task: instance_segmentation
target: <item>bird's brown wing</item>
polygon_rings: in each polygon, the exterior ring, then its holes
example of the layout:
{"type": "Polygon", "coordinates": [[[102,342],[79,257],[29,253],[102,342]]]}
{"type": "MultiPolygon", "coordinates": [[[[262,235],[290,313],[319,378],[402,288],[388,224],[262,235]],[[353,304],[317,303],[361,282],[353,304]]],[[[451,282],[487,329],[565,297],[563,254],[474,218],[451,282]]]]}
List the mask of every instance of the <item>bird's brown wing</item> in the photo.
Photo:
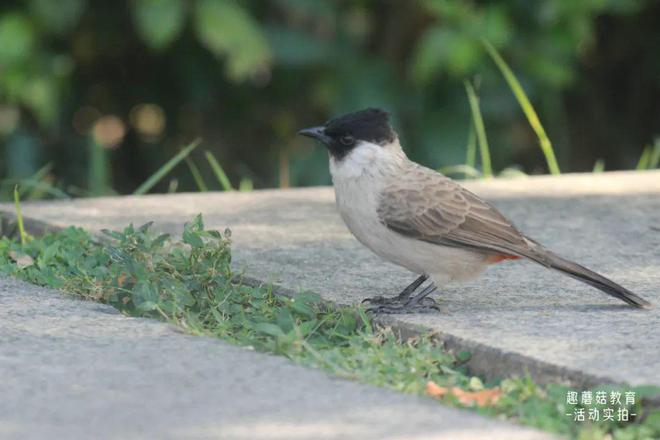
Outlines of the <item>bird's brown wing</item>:
{"type": "Polygon", "coordinates": [[[417,239],[436,244],[459,247],[466,247],[490,253],[517,255],[525,255],[534,242],[525,237],[500,213],[493,207],[450,179],[432,170],[413,164],[406,172],[403,178],[385,189],[382,193],[378,208],[379,218],[387,227],[401,234],[417,239]]]}
{"type": "Polygon", "coordinates": [[[493,207],[445,176],[415,164],[411,164],[402,179],[386,188],[383,193],[377,210],[380,220],[389,228],[403,235],[435,244],[473,249],[481,252],[526,257],[544,266],[555,269],[583,282],[591,285],[614,297],[637,307],[651,307],[649,302],[618,284],[587,268],[551,252],[536,242],[524,236],[501,214],[493,207]]]}

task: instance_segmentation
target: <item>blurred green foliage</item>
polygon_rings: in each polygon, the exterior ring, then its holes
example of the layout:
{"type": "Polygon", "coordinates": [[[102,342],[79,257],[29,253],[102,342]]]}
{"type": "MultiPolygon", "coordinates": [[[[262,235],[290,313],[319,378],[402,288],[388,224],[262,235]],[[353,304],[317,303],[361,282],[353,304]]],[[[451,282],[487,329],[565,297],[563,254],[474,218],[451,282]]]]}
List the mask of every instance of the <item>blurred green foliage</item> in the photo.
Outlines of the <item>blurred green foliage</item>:
{"type": "MultiPolygon", "coordinates": [[[[505,81],[480,42],[485,38],[499,51],[517,76],[546,128],[562,171],[592,170],[597,161],[608,169],[633,168],[660,130],[660,2],[649,0],[550,0],[544,1],[376,0],[116,0],[3,0],[0,10],[0,179],[31,179],[46,163],[53,163],[47,174],[39,176],[44,195],[63,191],[73,195],[131,193],[184,145],[201,136],[204,145],[171,172],[180,190],[197,190],[202,182],[215,182],[208,189],[220,189],[222,184],[202,153],[207,149],[218,159],[234,187],[277,186],[329,183],[326,152],[294,136],[297,129],[346,111],[376,105],[390,110],[411,158],[436,168],[464,164],[470,136],[475,136],[463,81],[475,83],[496,173],[513,164],[528,173],[548,172],[536,138],[505,81]]],[[[161,192],[173,187],[165,179],[155,187],[161,192]]],[[[2,185],[3,198],[9,197],[11,185],[2,185]]]]}

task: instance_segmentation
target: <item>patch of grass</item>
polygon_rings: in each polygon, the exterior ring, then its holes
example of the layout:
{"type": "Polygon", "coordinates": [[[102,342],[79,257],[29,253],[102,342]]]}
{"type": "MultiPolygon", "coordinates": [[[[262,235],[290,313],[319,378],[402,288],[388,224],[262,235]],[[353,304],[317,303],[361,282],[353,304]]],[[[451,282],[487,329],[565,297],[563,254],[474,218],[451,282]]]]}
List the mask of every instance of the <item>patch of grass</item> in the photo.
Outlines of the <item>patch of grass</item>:
{"type": "MultiPolygon", "coordinates": [[[[639,415],[636,423],[576,423],[565,414],[573,409],[564,405],[567,388],[559,386],[540,387],[529,379],[508,378],[498,383],[486,383],[466,371],[465,362],[469,357],[467,353],[452,354],[438,347],[429,333],[403,342],[389,329],[374,327],[361,307],[331,308],[315,295],[304,293],[291,298],[275,295],[269,286],[255,287],[244,285],[231,269],[230,233],[206,230],[200,215],[184,227],[181,241],[167,235],[154,233],[149,224],[138,227],[129,226],[122,231],[104,231],[102,237],[94,237],[84,230],[72,227],[23,242],[5,237],[0,240],[0,274],[15,276],[36,284],[55,287],[82,297],[109,303],[127,315],[151,317],[171,322],[192,333],[218,337],[236,344],[282,355],[302,364],[325,369],[341,377],[412,393],[424,394],[429,380],[443,387],[455,387],[476,392],[486,387],[500,387],[503,394],[494,405],[476,409],[483,413],[515,420],[528,425],[582,439],[599,439],[609,435],[616,439],[657,438],[660,434],[660,412],[649,411],[637,404],[631,411],[639,415]]],[[[448,404],[461,405],[453,396],[442,399],[448,404]]],[[[641,398],[644,390],[635,388],[641,398]]]]}

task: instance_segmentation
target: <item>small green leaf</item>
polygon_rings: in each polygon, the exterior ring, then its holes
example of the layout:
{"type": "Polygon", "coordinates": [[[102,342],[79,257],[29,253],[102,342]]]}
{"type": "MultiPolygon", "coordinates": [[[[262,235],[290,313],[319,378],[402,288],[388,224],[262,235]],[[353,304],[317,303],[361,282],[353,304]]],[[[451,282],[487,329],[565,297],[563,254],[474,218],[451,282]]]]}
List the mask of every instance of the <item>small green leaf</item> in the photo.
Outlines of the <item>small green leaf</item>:
{"type": "Polygon", "coordinates": [[[462,363],[466,362],[470,360],[472,356],[470,352],[466,351],[460,351],[456,356],[457,360],[462,363]]]}
{"type": "Polygon", "coordinates": [[[293,299],[291,304],[291,308],[298,313],[308,317],[313,318],[316,316],[316,312],[306,303],[297,299],[293,299]]]}
{"type": "Polygon", "coordinates": [[[55,34],[61,34],[72,29],[78,22],[81,15],[85,8],[86,4],[86,0],[59,0],[55,1],[49,0],[30,0],[30,10],[44,27],[55,34]]]}
{"type": "Polygon", "coordinates": [[[157,304],[151,301],[146,301],[139,303],[136,307],[138,311],[143,312],[147,312],[155,310],[157,308],[157,304]]]}
{"type": "Polygon", "coordinates": [[[146,311],[153,310],[159,299],[157,288],[151,284],[146,280],[139,280],[132,290],[133,296],[133,302],[140,311],[146,311]]]}
{"type": "Polygon", "coordinates": [[[317,326],[319,322],[315,319],[314,319],[302,323],[298,328],[303,337],[307,337],[317,326]]]}
{"type": "Polygon", "coordinates": [[[262,71],[270,65],[271,55],[268,43],[255,20],[249,15],[245,9],[233,1],[225,0],[198,0],[195,4],[195,29],[198,37],[204,46],[217,56],[226,58],[227,73],[230,78],[237,81],[242,80],[251,75],[262,71]]]}
{"type": "Polygon", "coordinates": [[[284,308],[279,311],[277,315],[276,322],[277,326],[285,333],[289,333],[293,329],[295,325],[295,321],[290,310],[286,308],[284,308]]]}
{"type": "Polygon", "coordinates": [[[183,234],[183,241],[188,244],[194,248],[199,248],[203,246],[204,245],[203,241],[197,233],[190,230],[185,230],[183,234]]]}
{"type": "Polygon", "coordinates": [[[470,378],[469,383],[468,385],[471,390],[475,391],[479,391],[484,389],[484,385],[480,378],[475,376],[474,376],[470,378]]]}
{"type": "Polygon", "coordinates": [[[596,161],[593,168],[593,173],[601,173],[605,171],[605,163],[604,159],[601,158],[596,161]]]}
{"type": "Polygon", "coordinates": [[[164,49],[171,44],[174,39],[179,35],[185,22],[185,13],[184,2],[181,0],[134,0],[130,2],[133,19],[138,33],[145,43],[153,49],[159,51],[164,49]]]}
{"type": "Polygon", "coordinates": [[[442,71],[447,71],[458,76],[463,76],[471,72],[481,57],[478,41],[470,36],[445,27],[431,27],[422,36],[412,60],[412,76],[417,82],[424,83],[430,82],[442,71]]]}
{"type": "Polygon", "coordinates": [[[6,65],[22,61],[31,56],[35,38],[33,27],[28,18],[21,14],[15,13],[4,13],[0,18],[0,49],[0,65],[6,65]]]}
{"type": "Polygon", "coordinates": [[[151,250],[153,251],[161,247],[170,239],[170,235],[168,234],[162,234],[152,241],[151,246],[151,250]]]}
{"type": "Polygon", "coordinates": [[[280,327],[274,324],[270,323],[259,323],[254,325],[254,329],[255,331],[266,334],[271,336],[276,337],[284,336],[285,334],[280,327]]]}

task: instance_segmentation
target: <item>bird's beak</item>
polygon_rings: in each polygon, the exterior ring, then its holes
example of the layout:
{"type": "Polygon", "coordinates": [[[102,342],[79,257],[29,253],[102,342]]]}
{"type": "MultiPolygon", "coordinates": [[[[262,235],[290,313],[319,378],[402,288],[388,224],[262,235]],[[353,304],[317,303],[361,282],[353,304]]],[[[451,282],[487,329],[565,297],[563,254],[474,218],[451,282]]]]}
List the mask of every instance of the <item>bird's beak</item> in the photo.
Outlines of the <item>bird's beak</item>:
{"type": "Polygon", "coordinates": [[[313,127],[300,130],[298,133],[300,135],[312,138],[328,146],[332,141],[330,137],[325,134],[324,131],[325,127],[321,126],[316,126],[318,127],[313,127]]]}

